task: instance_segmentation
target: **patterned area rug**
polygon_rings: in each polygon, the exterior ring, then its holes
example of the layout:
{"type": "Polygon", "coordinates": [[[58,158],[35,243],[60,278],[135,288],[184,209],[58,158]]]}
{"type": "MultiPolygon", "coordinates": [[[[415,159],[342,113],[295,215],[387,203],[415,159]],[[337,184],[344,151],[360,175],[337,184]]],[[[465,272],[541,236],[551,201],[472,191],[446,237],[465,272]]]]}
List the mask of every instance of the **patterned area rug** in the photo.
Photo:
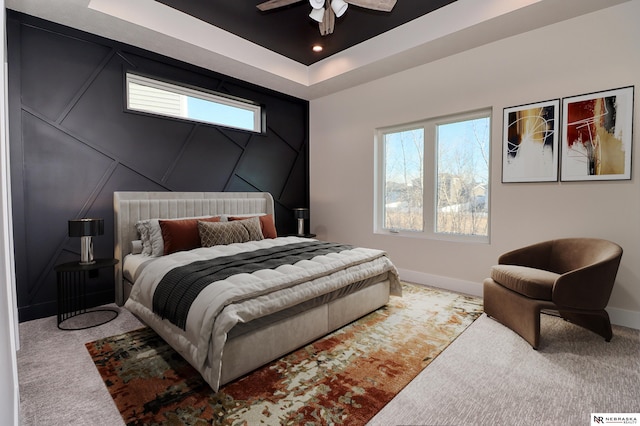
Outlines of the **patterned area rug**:
{"type": "Polygon", "coordinates": [[[421,286],[403,284],[403,297],[392,297],[388,305],[299,350],[291,353],[225,386],[215,394],[197,372],[148,327],[88,343],[86,346],[125,422],[130,425],[182,424],[261,425],[297,424],[314,425],[335,424],[364,425],[482,313],[482,300],[421,286]]]}

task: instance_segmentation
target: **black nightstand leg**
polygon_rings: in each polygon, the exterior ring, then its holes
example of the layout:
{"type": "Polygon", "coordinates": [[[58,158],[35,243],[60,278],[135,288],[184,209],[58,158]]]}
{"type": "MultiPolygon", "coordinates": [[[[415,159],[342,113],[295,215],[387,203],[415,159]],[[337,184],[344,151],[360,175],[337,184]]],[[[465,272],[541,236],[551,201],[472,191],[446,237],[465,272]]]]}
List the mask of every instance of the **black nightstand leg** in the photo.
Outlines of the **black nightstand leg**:
{"type": "Polygon", "coordinates": [[[58,289],[58,312],[57,317],[58,325],[62,322],[72,317],[86,312],[87,301],[86,296],[86,289],[85,289],[87,277],[86,271],[73,271],[75,272],[57,273],[58,289]]]}
{"type": "Polygon", "coordinates": [[[64,302],[66,298],[63,292],[62,275],[59,271],[56,275],[57,277],[57,324],[59,325],[62,321],[62,313],[64,309],[64,302]]]}
{"type": "Polygon", "coordinates": [[[87,310],[87,287],[89,280],[98,276],[99,269],[104,268],[111,267],[117,263],[117,259],[99,259],[95,262],[88,265],[83,265],[76,262],[71,262],[56,266],[57,278],[57,322],[58,328],[65,330],[78,330],[97,326],[110,321],[117,317],[119,311],[108,308],[102,308],[87,310]],[[83,314],[95,312],[110,312],[111,316],[101,320],[100,322],[77,328],[62,327],[61,323],[73,317],[83,314]]]}

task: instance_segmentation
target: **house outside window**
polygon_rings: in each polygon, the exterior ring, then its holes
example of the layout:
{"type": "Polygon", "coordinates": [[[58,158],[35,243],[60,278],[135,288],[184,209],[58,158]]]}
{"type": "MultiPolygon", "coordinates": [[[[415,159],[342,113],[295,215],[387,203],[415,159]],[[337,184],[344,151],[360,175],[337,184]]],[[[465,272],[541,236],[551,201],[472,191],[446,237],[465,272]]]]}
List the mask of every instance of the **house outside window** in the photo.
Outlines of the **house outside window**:
{"type": "Polygon", "coordinates": [[[460,241],[472,241],[489,242],[489,164],[491,117],[491,109],[430,119],[415,123],[378,129],[376,133],[376,166],[375,233],[394,234],[409,236],[460,241]]]}
{"type": "Polygon", "coordinates": [[[263,118],[261,106],[251,101],[217,94],[203,89],[183,86],[127,72],[126,78],[127,109],[135,111],[200,122],[255,132],[261,132],[263,128],[263,118]]]}

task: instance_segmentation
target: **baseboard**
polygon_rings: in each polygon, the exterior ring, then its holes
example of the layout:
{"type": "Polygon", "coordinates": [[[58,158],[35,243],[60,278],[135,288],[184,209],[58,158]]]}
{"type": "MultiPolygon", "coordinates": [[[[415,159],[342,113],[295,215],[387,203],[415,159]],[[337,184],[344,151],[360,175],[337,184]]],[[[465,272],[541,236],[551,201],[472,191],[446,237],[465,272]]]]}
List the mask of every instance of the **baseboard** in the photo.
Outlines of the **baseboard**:
{"type": "MultiPolygon", "coordinates": [[[[33,320],[57,315],[57,300],[51,300],[40,304],[18,307],[18,315],[20,323],[33,320]]],[[[114,288],[108,288],[110,289],[97,292],[90,292],[86,294],[86,307],[91,308],[111,303],[114,301],[114,288]]]]}
{"type": "MultiPolygon", "coordinates": [[[[434,287],[479,297],[483,297],[483,291],[482,282],[474,282],[420,272],[403,269],[398,269],[401,280],[405,281],[434,287]]],[[[612,324],[640,330],[640,312],[610,307],[606,307],[612,324]]]]}
{"type": "Polygon", "coordinates": [[[607,307],[606,310],[609,314],[612,325],[613,324],[640,330],[640,312],[616,308],[607,307]]]}
{"type": "Polygon", "coordinates": [[[430,274],[414,271],[402,269],[398,269],[399,273],[400,279],[404,281],[430,286],[479,297],[482,297],[483,293],[482,283],[480,281],[479,283],[448,277],[430,274]]]}

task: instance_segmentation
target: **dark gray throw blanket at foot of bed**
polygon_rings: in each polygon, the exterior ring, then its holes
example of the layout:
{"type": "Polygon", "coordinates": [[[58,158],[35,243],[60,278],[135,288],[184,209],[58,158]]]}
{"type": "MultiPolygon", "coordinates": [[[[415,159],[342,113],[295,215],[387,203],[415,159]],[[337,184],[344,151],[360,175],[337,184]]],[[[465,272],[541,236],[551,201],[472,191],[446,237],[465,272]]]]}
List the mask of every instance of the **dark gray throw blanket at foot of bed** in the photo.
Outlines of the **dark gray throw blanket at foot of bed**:
{"type": "Polygon", "coordinates": [[[348,245],[324,242],[309,240],[311,241],[274,247],[201,261],[174,268],[163,277],[155,290],[153,298],[153,312],[184,330],[186,326],[187,315],[193,302],[201,291],[207,286],[236,274],[253,272],[265,269],[274,269],[285,264],[293,264],[302,260],[308,260],[320,255],[339,252],[354,248],[348,245]]]}

